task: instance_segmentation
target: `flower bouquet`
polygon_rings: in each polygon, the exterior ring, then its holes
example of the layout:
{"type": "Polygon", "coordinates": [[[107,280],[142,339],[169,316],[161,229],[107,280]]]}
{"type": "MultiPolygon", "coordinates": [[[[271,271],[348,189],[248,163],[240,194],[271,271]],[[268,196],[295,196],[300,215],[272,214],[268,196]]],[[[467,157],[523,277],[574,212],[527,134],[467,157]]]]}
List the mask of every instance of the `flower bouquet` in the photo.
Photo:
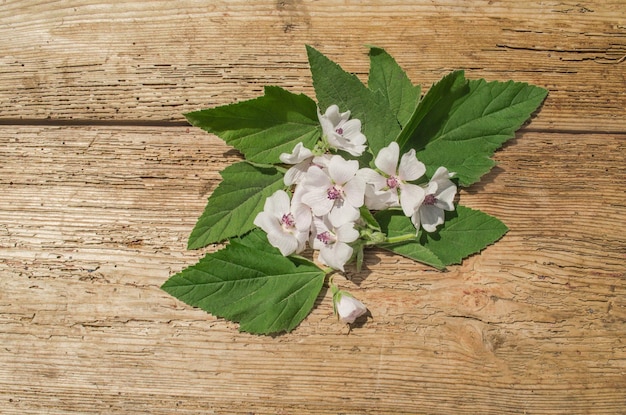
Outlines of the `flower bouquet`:
{"type": "Polygon", "coordinates": [[[463,71],[453,71],[435,84],[423,96],[392,57],[382,49],[370,46],[370,70],[367,86],[312,47],[306,47],[317,101],[304,95],[292,93],[275,86],[266,86],[263,97],[185,114],[191,124],[216,135],[241,152],[245,159],[222,170],[222,183],[215,189],[189,238],[188,248],[195,249],[218,243],[227,243],[222,249],[208,254],[197,263],[172,276],[161,288],[176,298],[220,317],[239,322],[241,331],[263,334],[291,331],[308,315],[327,280],[333,295],[333,309],[343,323],[352,323],[367,310],[361,302],[336,286],[332,277],[352,263],[359,272],[368,247],[382,248],[441,270],[490,245],[506,234],[507,227],[493,216],[458,204],[457,189],[474,184],[496,164],[490,157],[523,124],[545,99],[547,90],[524,83],[465,79],[463,71]]]}

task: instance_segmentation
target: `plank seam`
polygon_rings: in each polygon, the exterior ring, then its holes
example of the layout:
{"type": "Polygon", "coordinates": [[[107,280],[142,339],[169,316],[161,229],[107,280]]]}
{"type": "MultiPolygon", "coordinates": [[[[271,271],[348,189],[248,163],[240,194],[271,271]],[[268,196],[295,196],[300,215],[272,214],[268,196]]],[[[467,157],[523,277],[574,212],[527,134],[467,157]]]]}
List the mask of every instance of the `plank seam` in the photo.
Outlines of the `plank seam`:
{"type": "MultiPolygon", "coordinates": [[[[79,119],[41,119],[19,118],[0,118],[0,126],[22,126],[45,127],[82,127],[95,126],[118,127],[157,127],[170,128],[193,127],[185,121],[149,120],[134,119],[124,120],[101,120],[79,119]]],[[[614,130],[603,130],[555,128],[551,129],[527,127],[523,127],[517,131],[524,132],[547,134],[566,134],[581,135],[596,134],[619,135],[626,135],[626,131],[614,130]]]]}

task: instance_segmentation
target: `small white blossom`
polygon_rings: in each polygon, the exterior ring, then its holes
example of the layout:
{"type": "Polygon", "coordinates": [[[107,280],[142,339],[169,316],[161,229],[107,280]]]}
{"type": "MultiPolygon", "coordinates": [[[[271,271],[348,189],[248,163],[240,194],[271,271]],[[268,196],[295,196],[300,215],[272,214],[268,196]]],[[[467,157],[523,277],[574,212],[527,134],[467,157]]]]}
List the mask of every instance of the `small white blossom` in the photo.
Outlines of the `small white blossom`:
{"type": "Polygon", "coordinates": [[[310,209],[305,205],[298,202],[296,197],[294,197],[294,203],[290,202],[289,196],[284,190],[279,190],[265,200],[264,211],[258,213],[253,223],[262,229],[267,233],[268,239],[271,245],[279,249],[282,255],[287,256],[295,252],[300,252],[304,250],[306,242],[309,237],[309,233],[312,219],[310,209]]]}
{"type": "MultiPolygon", "coordinates": [[[[365,180],[367,184],[366,186],[364,203],[367,208],[371,210],[377,211],[384,210],[391,207],[399,206],[397,196],[391,192],[381,191],[376,191],[373,185],[369,183],[367,177],[367,173],[363,175],[365,180]]],[[[375,171],[374,174],[378,174],[375,171]]]]}
{"type": "Polygon", "coordinates": [[[363,315],[367,312],[366,306],[360,301],[355,298],[350,294],[344,291],[340,291],[335,288],[333,294],[333,304],[335,313],[342,322],[347,324],[351,324],[359,317],[363,315]]]}
{"type": "Polygon", "coordinates": [[[359,209],[364,204],[365,183],[358,173],[359,168],[357,160],[349,161],[338,155],[334,155],[329,160],[326,169],[315,164],[309,168],[301,185],[304,189],[302,197],[302,202],[310,207],[315,216],[320,216],[328,215],[331,221],[335,226],[354,221],[360,216],[359,209]]]}
{"type": "Polygon", "coordinates": [[[454,206],[453,202],[457,191],[456,185],[449,179],[455,175],[449,172],[445,167],[439,167],[431,179],[426,188],[426,194],[422,203],[412,217],[412,221],[417,230],[421,226],[428,232],[434,232],[438,226],[444,222],[444,211],[454,211],[454,206]]]}
{"type": "Polygon", "coordinates": [[[336,149],[343,150],[354,156],[359,156],[366,150],[366,137],[361,132],[361,121],[357,119],[350,119],[350,111],[340,113],[338,105],[331,105],[322,116],[318,109],[318,118],[323,130],[323,134],[331,147],[336,149]]]}
{"type": "Polygon", "coordinates": [[[351,259],[353,252],[353,248],[348,244],[358,239],[359,233],[354,227],[354,223],[346,223],[337,227],[331,224],[327,217],[313,217],[313,223],[312,244],[314,249],[319,250],[318,260],[323,264],[339,270],[344,271],[344,265],[351,259]]]}
{"type": "Polygon", "coordinates": [[[285,173],[284,182],[287,186],[298,183],[311,165],[314,157],[312,151],[308,149],[300,142],[294,148],[291,154],[287,153],[283,153],[279,156],[282,163],[295,165],[285,173]]]}
{"type": "Polygon", "coordinates": [[[382,173],[381,174],[371,169],[363,169],[362,174],[366,181],[372,185],[374,189],[366,193],[366,206],[371,209],[379,210],[386,207],[401,206],[405,216],[412,216],[425,197],[424,189],[416,184],[407,183],[423,176],[426,170],[425,165],[416,159],[414,148],[403,155],[398,166],[399,154],[399,145],[395,142],[391,142],[388,146],[380,150],[374,162],[376,166],[382,173]]]}

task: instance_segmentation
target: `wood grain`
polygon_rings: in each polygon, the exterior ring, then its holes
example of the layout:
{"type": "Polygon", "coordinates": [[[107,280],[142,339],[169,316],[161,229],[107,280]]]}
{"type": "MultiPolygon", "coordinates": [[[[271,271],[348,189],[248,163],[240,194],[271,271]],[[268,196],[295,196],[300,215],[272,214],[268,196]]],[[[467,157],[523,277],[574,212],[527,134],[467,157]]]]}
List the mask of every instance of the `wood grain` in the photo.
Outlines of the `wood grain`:
{"type": "Polygon", "coordinates": [[[518,1],[399,1],[344,3],[333,1],[214,1],[209,3],[188,1],[160,3],[140,1],[104,3],[84,0],[72,2],[8,1],[0,11],[0,37],[11,40],[2,44],[0,56],[0,112],[3,118],[28,122],[34,119],[142,121],[147,122],[172,121],[183,122],[183,112],[254,97],[261,93],[263,85],[272,84],[313,95],[304,44],[313,45],[365,80],[368,66],[366,43],[385,47],[406,70],[414,82],[427,87],[453,69],[465,69],[469,78],[527,81],[550,89],[550,98],[532,126],[555,131],[625,131],[626,96],[622,92],[626,79],[623,61],[626,54],[626,29],[624,0],[572,2],[518,1]]]}
{"type": "Polygon", "coordinates": [[[153,127],[4,127],[0,129],[1,166],[0,233],[0,314],[2,321],[0,360],[0,407],[3,413],[242,413],[621,413],[626,383],[626,349],[623,338],[626,316],[623,228],[626,216],[623,135],[522,132],[496,156],[500,165],[483,182],[462,192],[461,203],[495,214],[512,229],[500,242],[442,273],[379,250],[369,253],[364,272],[351,271],[339,282],[368,304],[372,317],[349,333],[334,320],[329,292],[324,292],[313,312],[293,333],[272,338],[237,333],[237,325],[189,308],[157,288],[173,273],[195,262],[204,252],[185,251],[185,241],[211,190],[219,181],[218,171],[240,157],[220,140],[194,129],[153,127]]]}
{"type": "Polygon", "coordinates": [[[0,226],[0,408],[2,414],[498,414],[623,414],[626,407],[626,201],[626,117],[626,8],[623,0],[568,1],[404,0],[375,1],[287,0],[72,2],[6,1],[0,7],[0,226]],[[542,111],[495,156],[499,164],[479,183],[462,191],[459,202],[497,216],[511,229],[500,242],[442,273],[379,249],[368,252],[363,272],[352,269],[335,281],[366,303],[372,315],[349,331],[333,318],[330,292],[323,291],[312,312],[294,332],[271,338],[238,333],[238,326],[182,304],[158,288],[169,277],[219,246],[187,252],[186,240],[209,195],[220,181],[219,171],[241,156],[215,137],[185,125],[182,112],[256,97],[268,83],[313,96],[304,45],[311,44],[365,81],[368,65],[366,43],[385,47],[415,81],[426,88],[452,69],[465,69],[468,77],[531,82],[551,90],[542,111]]]}

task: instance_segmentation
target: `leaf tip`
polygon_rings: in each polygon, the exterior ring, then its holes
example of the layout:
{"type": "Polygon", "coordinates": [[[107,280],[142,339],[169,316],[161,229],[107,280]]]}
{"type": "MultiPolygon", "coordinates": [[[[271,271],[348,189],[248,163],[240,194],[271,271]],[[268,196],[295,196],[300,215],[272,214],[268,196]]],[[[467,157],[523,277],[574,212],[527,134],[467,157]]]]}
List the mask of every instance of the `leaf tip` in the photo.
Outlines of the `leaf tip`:
{"type": "Polygon", "coordinates": [[[369,51],[370,55],[377,54],[375,55],[382,53],[386,53],[384,49],[375,45],[371,44],[365,44],[365,47],[369,48],[369,51]]]}

